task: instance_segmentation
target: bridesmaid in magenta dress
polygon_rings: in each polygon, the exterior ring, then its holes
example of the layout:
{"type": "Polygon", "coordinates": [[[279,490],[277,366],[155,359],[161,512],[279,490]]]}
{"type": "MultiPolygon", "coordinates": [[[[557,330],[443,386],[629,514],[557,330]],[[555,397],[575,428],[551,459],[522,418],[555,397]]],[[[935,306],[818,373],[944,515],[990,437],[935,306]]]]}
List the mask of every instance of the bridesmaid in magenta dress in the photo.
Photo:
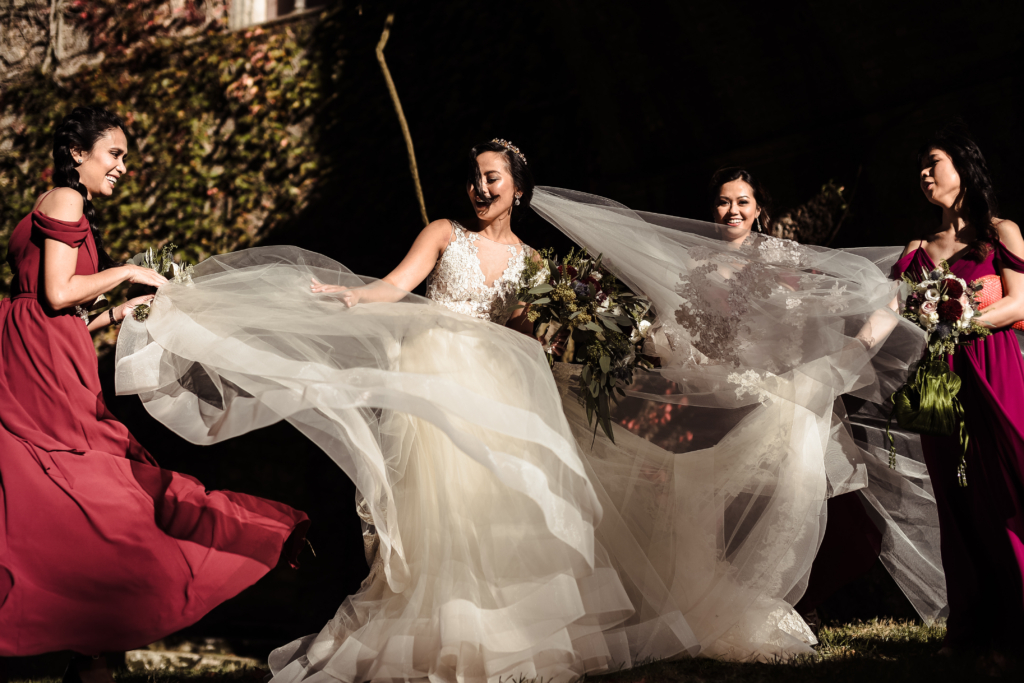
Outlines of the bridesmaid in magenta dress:
{"type": "Polygon", "coordinates": [[[970,283],[986,275],[1002,277],[1004,297],[982,311],[980,321],[993,330],[992,335],[963,346],[950,358],[950,366],[963,382],[960,394],[970,438],[966,459],[967,487],[958,485],[957,470],[961,449],[957,437],[922,437],[922,444],[939,511],[942,559],[950,608],[944,652],[984,652],[991,667],[999,671],[1014,666],[1013,655],[1024,642],[1024,445],[1024,359],[1011,325],[1024,318],[1024,238],[1015,222],[994,218],[994,195],[983,156],[973,141],[959,134],[945,132],[921,150],[920,185],[929,202],[942,208],[942,221],[936,233],[910,243],[894,268],[895,277],[905,273],[918,280],[945,258],[953,273],[970,283]]]}
{"type": "MultiPolygon", "coordinates": [[[[104,312],[87,324],[75,311],[124,281],[159,287],[165,280],[154,271],[129,265],[116,267],[104,253],[91,226],[93,196],[109,196],[125,168],[126,139],[120,119],[102,109],[76,108],[56,130],[54,151],[56,189],[45,194],[12,233],[7,256],[14,274],[9,298],[0,302],[0,656],[22,656],[67,649],[86,655],[141,647],[194,623],[220,603],[256,582],[282,559],[293,564],[309,522],[305,514],[282,504],[232,492],[208,492],[194,478],[162,469],[104,405],[91,331],[123,319],[140,298],[104,312]]],[[[101,661],[79,657],[68,676],[93,681],[111,680],[101,661]]]]}

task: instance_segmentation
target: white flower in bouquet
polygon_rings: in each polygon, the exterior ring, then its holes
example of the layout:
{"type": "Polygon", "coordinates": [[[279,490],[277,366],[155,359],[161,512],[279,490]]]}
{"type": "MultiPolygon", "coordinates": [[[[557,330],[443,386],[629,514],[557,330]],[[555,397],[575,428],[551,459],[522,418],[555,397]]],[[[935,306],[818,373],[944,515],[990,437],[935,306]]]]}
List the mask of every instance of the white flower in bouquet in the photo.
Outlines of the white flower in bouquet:
{"type": "Polygon", "coordinates": [[[630,341],[633,343],[638,343],[641,339],[645,339],[649,336],[652,323],[648,320],[641,320],[638,324],[631,336],[630,341]]]}
{"type": "Polygon", "coordinates": [[[546,261],[540,269],[529,281],[526,286],[529,289],[548,283],[551,277],[551,273],[546,261]]]}
{"type": "Polygon", "coordinates": [[[194,266],[190,265],[183,265],[176,262],[172,262],[172,276],[171,280],[176,283],[183,284],[187,286],[191,286],[194,284],[192,280],[192,274],[194,270],[194,266]]]}
{"type": "MultiPolygon", "coordinates": [[[[940,298],[939,291],[933,287],[929,287],[925,290],[924,295],[926,302],[938,302],[940,298]]],[[[934,284],[933,282],[928,284],[934,284]]]]}

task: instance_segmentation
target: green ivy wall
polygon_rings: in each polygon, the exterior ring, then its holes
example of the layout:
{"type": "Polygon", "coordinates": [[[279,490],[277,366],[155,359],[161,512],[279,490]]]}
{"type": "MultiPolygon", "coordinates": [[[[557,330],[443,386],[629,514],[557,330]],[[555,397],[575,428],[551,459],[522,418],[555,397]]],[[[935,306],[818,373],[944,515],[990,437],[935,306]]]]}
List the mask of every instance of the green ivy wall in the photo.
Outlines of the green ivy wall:
{"type": "MultiPolygon", "coordinates": [[[[94,70],[81,72],[62,85],[40,72],[4,90],[0,107],[0,179],[0,253],[5,253],[8,235],[32,207],[38,195],[52,186],[51,140],[54,127],[75,105],[97,103],[121,114],[134,141],[127,160],[128,173],[111,200],[96,203],[108,249],[114,258],[121,261],[148,247],[174,242],[181,257],[195,263],[211,255],[255,245],[285,218],[301,211],[325,161],[316,151],[313,115],[322,98],[319,63],[308,46],[315,23],[307,21],[229,33],[216,24],[204,34],[183,39],[152,37],[128,50],[117,51],[94,70]]],[[[5,263],[0,280],[0,296],[8,291],[11,270],[5,263]]],[[[340,66],[341,54],[317,55],[340,66]]],[[[112,332],[97,340],[101,348],[113,341],[112,332]]]]}

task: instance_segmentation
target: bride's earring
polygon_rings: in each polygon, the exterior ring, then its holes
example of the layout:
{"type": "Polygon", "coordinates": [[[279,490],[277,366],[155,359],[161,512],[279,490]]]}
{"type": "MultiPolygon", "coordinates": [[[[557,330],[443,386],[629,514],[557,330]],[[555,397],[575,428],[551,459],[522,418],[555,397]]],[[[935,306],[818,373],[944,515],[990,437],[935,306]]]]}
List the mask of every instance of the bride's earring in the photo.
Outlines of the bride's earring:
{"type": "Polygon", "coordinates": [[[520,199],[521,195],[516,195],[516,198],[514,204],[517,206],[521,205],[520,204],[520,199]]]}
{"type": "Polygon", "coordinates": [[[764,232],[762,224],[758,215],[755,219],[755,222],[756,232],[760,233],[764,232]]]}

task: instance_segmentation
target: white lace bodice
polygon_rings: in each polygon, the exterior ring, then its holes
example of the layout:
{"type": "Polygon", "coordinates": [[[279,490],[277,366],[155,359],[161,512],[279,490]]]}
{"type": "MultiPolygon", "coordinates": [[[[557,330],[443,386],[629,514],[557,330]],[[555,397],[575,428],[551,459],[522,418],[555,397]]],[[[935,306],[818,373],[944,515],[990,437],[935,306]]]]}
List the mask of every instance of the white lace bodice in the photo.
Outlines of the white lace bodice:
{"type": "Polygon", "coordinates": [[[496,250],[505,249],[508,254],[507,265],[488,287],[479,254],[481,236],[468,231],[456,222],[452,221],[452,234],[449,244],[438,260],[433,270],[427,279],[426,296],[453,311],[504,325],[511,316],[517,302],[517,294],[526,262],[531,253],[530,247],[522,243],[518,245],[507,245],[491,242],[488,248],[496,250]]]}

